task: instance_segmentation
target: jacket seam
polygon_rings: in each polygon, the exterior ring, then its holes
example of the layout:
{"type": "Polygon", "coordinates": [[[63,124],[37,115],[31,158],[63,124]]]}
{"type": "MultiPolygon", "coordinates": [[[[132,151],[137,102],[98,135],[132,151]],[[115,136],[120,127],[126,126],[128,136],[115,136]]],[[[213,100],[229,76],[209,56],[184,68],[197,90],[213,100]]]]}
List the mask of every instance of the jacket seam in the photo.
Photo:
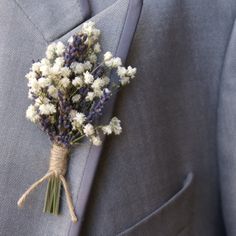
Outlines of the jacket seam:
{"type": "Polygon", "coordinates": [[[17,1],[18,0],[14,0],[15,3],[22,12],[24,15],[28,20],[34,27],[42,37],[44,41],[48,44],[50,42],[48,42],[40,29],[31,19],[22,7],[17,1]]]}

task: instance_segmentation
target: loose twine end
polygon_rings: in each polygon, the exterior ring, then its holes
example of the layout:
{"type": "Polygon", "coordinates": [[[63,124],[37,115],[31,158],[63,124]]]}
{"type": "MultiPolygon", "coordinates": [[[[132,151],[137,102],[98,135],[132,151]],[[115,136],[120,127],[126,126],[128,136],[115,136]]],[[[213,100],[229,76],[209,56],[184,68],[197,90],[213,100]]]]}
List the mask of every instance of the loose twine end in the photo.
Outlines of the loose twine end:
{"type": "Polygon", "coordinates": [[[49,170],[42,178],[38,180],[30,186],[20,198],[17,203],[18,207],[21,208],[23,207],[25,202],[27,198],[30,194],[32,192],[40,185],[52,176],[56,176],[60,178],[61,181],[65,191],[66,199],[70,214],[72,222],[77,223],[78,219],[75,213],[71,195],[68,184],[64,176],[66,174],[68,158],[69,150],[63,147],[53,144],[51,151],[50,161],[49,166],[49,170]]]}

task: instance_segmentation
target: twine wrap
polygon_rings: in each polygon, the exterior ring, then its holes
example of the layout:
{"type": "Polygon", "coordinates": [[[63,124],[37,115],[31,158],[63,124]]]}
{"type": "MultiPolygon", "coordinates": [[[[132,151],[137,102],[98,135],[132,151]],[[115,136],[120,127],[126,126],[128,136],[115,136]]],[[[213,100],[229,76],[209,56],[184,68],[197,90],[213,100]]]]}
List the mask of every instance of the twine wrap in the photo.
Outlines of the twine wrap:
{"type": "Polygon", "coordinates": [[[51,154],[49,164],[49,172],[54,172],[56,176],[65,175],[67,170],[67,166],[69,155],[69,149],[59,146],[55,144],[54,143],[51,150],[51,154]]]}
{"type": "Polygon", "coordinates": [[[30,186],[20,198],[17,203],[20,208],[22,208],[23,207],[26,200],[30,193],[32,192],[40,185],[45,181],[51,177],[54,176],[58,177],[61,181],[64,188],[66,197],[67,203],[71,217],[72,222],[77,222],[78,220],[75,214],[74,207],[72,201],[71,195],[69,189],[68,184],[64,176],[65,176],[67,170],[67,166],[69,155],[69,149],[56,145],[58,144],[53,144],[51,149],[51,153],[48,172],[40,179],[38,180],[30,186]]]}

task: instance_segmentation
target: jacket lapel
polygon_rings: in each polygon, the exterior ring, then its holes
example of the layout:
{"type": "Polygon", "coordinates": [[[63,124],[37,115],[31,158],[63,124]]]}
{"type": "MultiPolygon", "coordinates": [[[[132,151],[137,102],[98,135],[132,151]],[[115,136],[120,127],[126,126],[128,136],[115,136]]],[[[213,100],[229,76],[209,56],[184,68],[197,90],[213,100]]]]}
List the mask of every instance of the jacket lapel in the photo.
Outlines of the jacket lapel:
{"type": "Polygon", "coordinates": [[[235,224],[232,224],[232,219],[236,218],[235,204],[236,204],[235,184],[236,174],[235,170],[236,168],[236,124],[235,119],[236,121],[236,19],[233,25],[231,34],[227,48],[225,57],[221,79],[220,93],[219,97],[218,118],[218,154],[220,175],[223,213],[225,217],[225,223],[229,234],[235,235],[236,231],[235,224]]]}
{"type": "Polygon", "coordinates": [[[41,0],[37,1],[27,0],[15,0],[18,5],[23,11],[27,17],[38,29],[41,33],[43,37],[47,42],[51,42],[60,37],[87,19],[90,13],[89,5],[87,0],[41,0]]]}
{"type": "MultiPolygon", "coordinates": [[[[122,61],[124,62],[127,56],[140,14],[142,6],[142,0],[119,0],[108,8],[96,15],[90,19],[95,22],[97,27],[100,29],[102,34],[101,39],[101,43],[103,52],[110,51],[115,55],[121,57],[122,61]]],[[[77,235],[80,231],[83,222],[85,211],[94,177],[104,144],[104,137],[103,140],[103,145],[98,147],[94,146],[87,142],[82,144],[82,145],[74,150],[70,163],[68,178],[72,186],[71,189],[76,190],[78,192],[73,191],[73,198],[75,205],[77,215],[79,219],[78,223],[76,224],[71,223],[69,230],[69,235],[77,235]]],[[[115,93],[112,99],[107,106],[102,119],[102,123],[107,123],[111,116],[117,95],[115,93]]],[[[81,26],[79,26],[61,38],[61,40],[66,40],[73,34],[79,30],[81,26]]],[[[112,74],[110,79],[117,80],[116,75],[112,74]]]]}

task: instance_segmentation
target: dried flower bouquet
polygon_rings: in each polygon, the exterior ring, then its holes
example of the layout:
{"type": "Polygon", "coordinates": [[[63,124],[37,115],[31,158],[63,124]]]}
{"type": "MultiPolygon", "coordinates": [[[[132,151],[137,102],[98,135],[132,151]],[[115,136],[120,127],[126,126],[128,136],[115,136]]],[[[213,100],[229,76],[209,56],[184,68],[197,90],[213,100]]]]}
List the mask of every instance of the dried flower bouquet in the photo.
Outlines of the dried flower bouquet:
{"type": "Polygon", "coordinates": [[[83,24],[82,30],[71,37],[65,46],[62,42],[53,43],[48,46],[46,52],[46,57],[40,61],[33,63],[31,70],[26,76],[28,80],[29,93],[28,96],[33,102],[28,108],[26,112],[26,117],[31,121],[39,126],[50,138],[52,144],[49,168],[48,172],[44,176],[29,187],[19,200],[18,205],[22,207],[28,195],[39,185],[48,179],[48,184],[45,199],[44,212],[55,214],[59,214],[59,205],[61,184],[64,187],[67,201],[72,221],[76,222],[77,220],[67,182],[64,177],[67,170],[67,164],[71,147],[78,144],[86,137],[95,145],[101,145],[101,134],[109,135],[113,133],[118,136],[122,130],[119,118],[113,117],[107,125],[99,124],[99,118],[103,113],[103,109],[106,102],[111,98],[113,90],[121,87],[127,84],[135,77],[136,69],[129,66],[126,68],[122,66],[121,58],[113,57],[112,53],[106,52],[103,56],[102,60],[98,63],[98,57],[101,53],[101,47],[99,43],[100,30],[96,28],[94,22],[89,21],[83,24]],[[117,83],[112,82],[109,77],[111,70],[115,70],[119,78],[117,83]]]}

